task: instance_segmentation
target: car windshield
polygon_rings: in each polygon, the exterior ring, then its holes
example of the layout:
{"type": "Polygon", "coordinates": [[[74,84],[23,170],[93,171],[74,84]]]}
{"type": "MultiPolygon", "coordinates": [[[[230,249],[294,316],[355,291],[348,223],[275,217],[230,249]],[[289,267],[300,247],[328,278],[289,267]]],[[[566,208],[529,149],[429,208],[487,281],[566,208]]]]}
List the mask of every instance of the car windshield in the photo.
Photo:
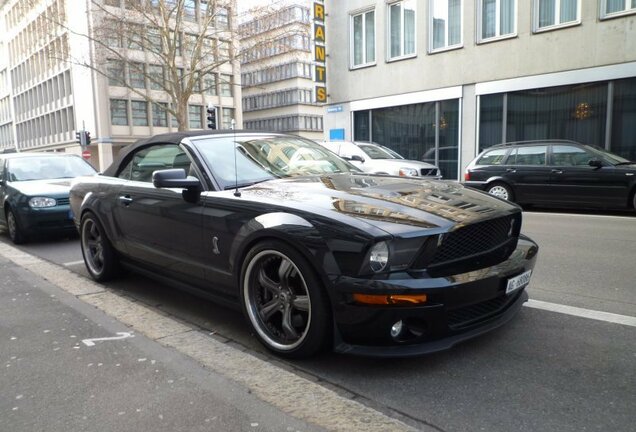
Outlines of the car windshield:
{"type": "Polygon", "coordinates": [[[275,136],[238,135],[234,137],[228,136],[216,138],[191,139],[201,153],[217,179],[226,188],[231,188],[235,185],[244,186],[271,179],[308,175],[318,175],[351,172],[359,172],[360,170],[314,142],[299,137],[275,136]]]}
{"type": "Polygon", "coordinates": [[[627,164],[631,163],[629,160],[601,148],[597,147],[589,147],[592,151],[608,162],[614,165],[621,164],[627,164]]]}
{"type": "Polygon", "coordinates": [[[21,157],[13,158],[8,161],[8,179],[11,181],[26,181],[65,178],[72,178],[85,175],[91,175],[96,173],[93,167],[81,158],[74,156],[43,156],[41,157],[21,157]]]}
{"type": "Polygon", "coordinates": [[[368,155],[372,159],[403,159],[403,157],[394,151],[388,148],[379,145],[367,144],[358,144],[358,147],[368,155]]]}

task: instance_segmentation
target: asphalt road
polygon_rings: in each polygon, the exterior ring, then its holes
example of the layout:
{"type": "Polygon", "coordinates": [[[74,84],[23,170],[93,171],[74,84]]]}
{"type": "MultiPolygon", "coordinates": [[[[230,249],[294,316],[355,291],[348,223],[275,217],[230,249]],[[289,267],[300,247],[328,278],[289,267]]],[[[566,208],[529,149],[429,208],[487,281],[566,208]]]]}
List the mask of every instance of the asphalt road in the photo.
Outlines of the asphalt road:
{"type": "MultiPolygon", "coordinates": [[[[612,323],[603,312],[636,318],[636,284],[633,278],[636,253],[636,217],[526,212],[522,231],[540,244],[539,258],[529,289],[530,299],[548,303],[564,313],[528,307],[507,327],[443,353],[415,359],[397,360],[376,360],[329,354],[307,361],[287,363],[292,368],[345,395],[412,424],[447,431],[526,431],[549,430],[570,431],[593,430],[630,431],[636,420],[636,327],[612,323]],[[571,315],[582,310],[592,318],[571,315]],[[562,306],[580,308],[568,310],[562,306]]],[[[116,292],[136,299],[208,331],[218,333],[253,352],[264,353],[250,333],[240,314],[134,275],[127,275],[108,285],[116,292]]],[[[20,248],[85,275],[77,239],[35,242],[20,248]]]]}

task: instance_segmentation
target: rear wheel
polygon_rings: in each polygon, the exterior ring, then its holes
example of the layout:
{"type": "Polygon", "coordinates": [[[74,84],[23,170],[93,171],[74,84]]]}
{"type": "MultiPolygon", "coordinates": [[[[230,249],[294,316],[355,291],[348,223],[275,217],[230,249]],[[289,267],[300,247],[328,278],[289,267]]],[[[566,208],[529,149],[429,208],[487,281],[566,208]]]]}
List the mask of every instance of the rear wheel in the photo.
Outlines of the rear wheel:
{"type": "Polygon", "coordinates": [[[14,244],[23,244],[26,240],[26,236],[23,231],[12,209],[7,207],[5,215],[8,229],[8,233],[10,238],[14,244]]]}
{"type": "Polygon", "coordinates": [[[296,251],[284,243],[277,241],[264,241],[251,249],[244,262],[241,279],[241,302],[245,313],[258,339],[270,350],[281,356],[292,358],[308,357],[320,351],[328,341],[331,327],[330,312],[326,295],[322,286],[310,264],[296,251]]]}
{"type": "Polygon", "coordinates": [[[112,279],[119,272],[119,263],[114,249],[106,235],[103,227],[94,214],[87,213],[81,218],[80,233],[80,240],[82,252],[86,267],[92,278],[100,282],[112,279]]]}
{"type": "Polygon", "coordinates": [[[514,197],[513,193],[511,189],[506,183],[496,182],[489,185],[486,190],[488,193],[497,197],[510,201],[514,201],[514,197]]]}

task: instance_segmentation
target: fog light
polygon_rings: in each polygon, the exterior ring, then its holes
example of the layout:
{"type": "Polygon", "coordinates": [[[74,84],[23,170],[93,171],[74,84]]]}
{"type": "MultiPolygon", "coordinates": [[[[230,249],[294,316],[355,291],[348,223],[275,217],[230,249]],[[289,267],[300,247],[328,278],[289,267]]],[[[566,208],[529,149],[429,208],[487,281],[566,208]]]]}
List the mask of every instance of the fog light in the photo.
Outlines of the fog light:
{"type": "Polygon", "coordinates": [[[403,328],[403,324],[402,320],[400,320],[393,324],[390,331],[391,337],[395,338],[399,337],[402,332],[403,328]]]}

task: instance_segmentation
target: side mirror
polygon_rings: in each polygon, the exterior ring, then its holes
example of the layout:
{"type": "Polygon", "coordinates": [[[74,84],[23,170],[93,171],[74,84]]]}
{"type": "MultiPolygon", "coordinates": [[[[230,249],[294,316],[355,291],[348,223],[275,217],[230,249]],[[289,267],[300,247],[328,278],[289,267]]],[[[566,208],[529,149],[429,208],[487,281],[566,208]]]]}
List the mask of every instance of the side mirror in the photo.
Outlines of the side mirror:
{"type": "Polygon", "coordinates": [[[152,182],[155,187],[160,188],[171,188],[194,189],[199,190],[201,187],[201,183],[199,179],[190,176],[186,176],[185,170],[181,168],[154,171],[152,175],[152,182]]]}
{"type": "Polygon", "coordinates": [[[355,161],[363,163],[365,162],[365,159],[362,157],[358,155],[352,155],[350,159],[351,161],[355,161]]]}
{"type": "Polygon", "coordinates": [[[599,159],[591,159],[588,161],[588,165],[597,168],[601,168],[603,165],[602,161],[599,159]]]}

